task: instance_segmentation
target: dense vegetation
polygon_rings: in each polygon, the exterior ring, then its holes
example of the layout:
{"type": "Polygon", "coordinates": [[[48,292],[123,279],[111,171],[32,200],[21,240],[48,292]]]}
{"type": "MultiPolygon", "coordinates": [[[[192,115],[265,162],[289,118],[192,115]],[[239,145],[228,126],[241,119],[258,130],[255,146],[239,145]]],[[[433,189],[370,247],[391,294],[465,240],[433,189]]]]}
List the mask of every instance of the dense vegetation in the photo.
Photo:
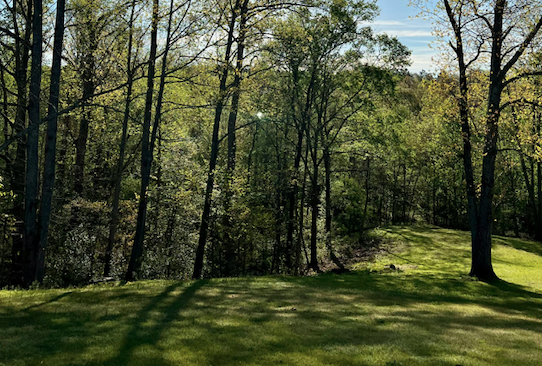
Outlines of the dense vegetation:
{"type": "Polygon", "coordinates": [[[542,341],[542,281],[538,274],[542,261],[539,243],[518,239],[496,237],[494,259],[495,269],[505,281],[489,284],[474,280],[466,275],[470,264],[470,240],[467,232],[431,227],[390,227],[370,234],[384,240],[381,253],[375,262],[357,264],[357,272],[342,275],[328,274],[311,277],[276,276],[213,279],[193,281],[141,281],[125,285],[101,284],[75,289],[20,291],[0,291],[0,364],[13,365],[256,365],[474,365],[538,365],[542,356],[539,345],[542,341]]]}
{"type": "Polygon", "coordinates": [[[274,274],[305,274],[331,268],[343,270],[355,247],[368,246],[367,230],[395,223],[424,223],[472,231],[472,275],[484,280],[492,280],[491,234],[542,239],[542,125],[539,36],[542,19],[538,2],[510,1],[440,1],[435,9],[423,9],[422,14],[434,16],[437,35],[452,46],[439,74],[408,74],[409,51],[394,38],[372,32],[370,23],[379,11],[376,2],[359,0],[282,1],[278,0],[146,1],[74,0],[51,2],[20,0],[0,4],[0,121],[0,286],[31,286],[35,281],[53,287],[88,284],[106,279],[176,279],[229,277],[274,274]]]}

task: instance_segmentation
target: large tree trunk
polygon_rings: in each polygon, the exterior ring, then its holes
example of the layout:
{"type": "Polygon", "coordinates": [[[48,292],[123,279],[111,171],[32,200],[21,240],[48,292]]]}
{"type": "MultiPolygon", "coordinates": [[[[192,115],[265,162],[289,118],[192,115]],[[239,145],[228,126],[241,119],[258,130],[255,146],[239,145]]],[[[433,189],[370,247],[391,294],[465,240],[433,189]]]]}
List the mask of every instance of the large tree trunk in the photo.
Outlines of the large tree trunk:
{"type": "Polygon", "coordinates": [[[25,191],[25,236],[23,260],[24,270],[24,284],[27,286],[31,285],[36,279],[37,261],[37,245],[38,243],[36,215],[37,217],[38,181],[39,170],[38,163],[39,128],[40,120],[40,102],[42,63],[42,14],[43,12],[41,0],[34,0],[33,33],[32,58],[28,113],[29,117],[29,128],[27,136],[27,153],[26,168],[25,191]]]}
{"type": "Polygon", "coordinates": [[[55,177],[57,130],[58,113],[60,86],[61,66],[61,56],[63,47],[65,4],[65,0],[58,0],[56,6],[56,20],[53,49],[53,58],[52,62],[47,129],[45,147],[45,159],[43,177],[42,197],[40,210],[39,227],[39,239],[37,273],[37,280],[42,284],[45,271],[45,255],[48,237],[55,177]]]}
{"type": "Polygon", "coordinates": [[[503,35],[503,19],[505,0],[498,0],[495,5],[495,13],[493,27],[493,41],[491,54],[490,80],[486,126],[486,134],[483,155],[481,190],[479,209],[478,225],[472,250],[472,262],[470,275],[485,281],[490,281],[497,278],[493,270],[491,258],[493,207],[493,200],[495,176],[495,165],[497,153],[498,129],[498,124],[500,113],[500,104],[503,87],[502,62],[501,56],[503,35]]]}

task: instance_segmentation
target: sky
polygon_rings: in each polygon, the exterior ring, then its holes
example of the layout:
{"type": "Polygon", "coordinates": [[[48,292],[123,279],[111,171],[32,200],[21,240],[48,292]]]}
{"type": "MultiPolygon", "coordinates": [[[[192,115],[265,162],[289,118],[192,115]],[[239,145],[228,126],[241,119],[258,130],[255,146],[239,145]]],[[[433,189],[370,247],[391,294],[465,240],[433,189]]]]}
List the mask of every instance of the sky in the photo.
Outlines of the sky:
{"type": "Polygon", "coordinates": [[[432,64],[431,58],[437,54],[437,50],[429,48],[429,45],[433,38],[431,34],[431,23],[421,19],[412,19],[418,12],[418,8],[408,7],[409,0],[378,0],[377,3],[380,8],[380,14],[372,24],[374,31],[386,33],[393,36],[397,36],[400,41],[409,48],[412,52],[411,60],[413,65],[408,69],[412,72],[428,71],[434,71],[432,64]]]}

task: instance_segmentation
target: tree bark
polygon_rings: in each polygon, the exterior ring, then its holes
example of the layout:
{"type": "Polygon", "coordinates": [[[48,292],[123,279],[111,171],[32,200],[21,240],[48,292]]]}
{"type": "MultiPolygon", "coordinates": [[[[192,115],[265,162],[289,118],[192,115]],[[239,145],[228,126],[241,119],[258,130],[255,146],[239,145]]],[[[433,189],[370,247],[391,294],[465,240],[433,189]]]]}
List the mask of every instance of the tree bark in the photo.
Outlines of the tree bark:
{"type": "MultiPolygon", "coordinates": [[[[15,221],[15,232],[13,236],[12,255],[12,277],[11,281],[13,285],[23,285],[24,281],[23,268],[24,236],[24,218],[25,214],[24,203],[24,197],[26,162],[26,144],[27,138],[23,135],[17,141],[16,151],[13,165],[11,171],[11,188],[14,194],[14,199],[12,211],[15,221]]],[[[14,2],[12,13],[14,24],[17,24],[17,13],[25,13],[25,29],[22,41],[19,36],[15,38],[15,75],[17,87],[17,102],[13,134],[18,135],[26,128],[28,92],[28,67],[30,55],[30,48],[27,46],[30,42],[30,38],[32,34],[32,18],[33,0],[27,0],[25,10],[22,2],[20,11],[16,10],[18,2],[14,2]]]]}
{"type": "Polygon", "coordinates": [[[119,218],[119,208],[122,179],[122,175],[124,166],[125,152],[127,139],[128,125],[130,117],[130,108],[132,99],[133,81],[132,59],[133,37],[133,27],[135,12],[135,0],[131,4],[131,8],[129,24],[129,35],[127,55],[127,86],[124,113],[121,141],[119,149],[119,158],[117,163],[111,214],[111,220],[109,230],[108,243],[106,249],[105,256],[104,277],[110,276],[111,270],[111,259],[119,218]]]}
{"type": "MultiPolygon", "coordinates": [[[[539,160],[537,163],[537,207],[538,209],[534,211],[537,212],[535,223],[536,230],[535,231],[535,240],[542,241],[542,216],[540,211],[542,210],[542,164],[539,160]]],[[[539,113],[536,119],[537,126],[536,124],[537,132],[538,136],[541,136],[541,132],[542,128],[541,123],[542,115],[539,113]]],[[[539,143],[538,148],[541,147],[539,143]]]]}
{"type": "Polygon", "coordinates": [[[234,241],[232,237],[232,233],[233,227],[231,217],[232,187],[236,161],[236,124],[238,113],[241,91],[240,86],[242,78],[242,72],[245,46],[248,4],[249,0],[244,0],[240,8],[239,33],[237,39],[237,59],[234,79],[231,87],[233,91],[230,111],[228,121],[228,137],[227,166],[225,181],[224,220],[224,238],[225,268],[224,275],[227,277],[235,275],[237,266],[237,255],[234,241]]]}
{"type": "Polygon", "coordinates": [[[160,81],[155,110],[154,120],[151,133],[150,121],[151,123],[154,86],[154,79],[157,48],[157,39],[159,15],[159,0],[153,0],[153,15],[151,37],[151,46],[147,82],[147,89],[143,131],[141,166],[141,190],[139,203],[135,237],[129,264],[126,276],[126,281],[133,281],[140,269],[143,250],[148,196],[148,189],[153,159],[153,153],[161,116],[161,112],[163,97],[165,86],[165,79],[167,67],[167,59],[171,44],[171,32],[173,12],[173,0],[171,0],[170,4],[168,24],[165,49],[162,59],[162,63],[160,81]]]}
{"type": "Polygon", "coordinates": [[[60,88],[61,64],[61,58],[63,47],[65,8],[65,0],[58,0],[56,6],[56,21],[53,48],[53,56],[51,72],[51,82],[49,100],[48,117],[45,148],[45,158],[43,177],[43,182],[39,224],[39,244],[38,251],[37,276],[38,282],[43,283],[45,271],[45,256],[47,245],[51,212],[53,194],[55,179],[56,149],[58,112],[60,88]]]}
{"type": "MultiPolygon", "coordinates": [[[[316,130],[310,145],[312,163],[311,190],[311,233],[311,257],[309,267],[318,272],[320,271],[317,256],[317,222],[319,214],[319,201],[320,191],[318,182],[319,168],[319,163],[317,154],[319,146],[319,134],[316,130]]],[[[310,141],[310,129],[307,129],[307,140],[310,141]]],[[[322,119],[319,115],[319,121],[322,119]]]]}
{"type": "MultiPolygon", "coordinates": [[[[297,205],[297,198],[299,191],[299,171],[303,150],[303,143],[307,128],[307,124],[313,100],[313,90],[315,82],[316,73],[313,67],[307,91],[306,99],[302,110],[299,117],[296,115],[295,106],[298,102],[298,92],[299,70],[295,66],[292,72],[293,84],[292,107],[293,118],[298,120],[296,124],[297,132],[297,138],[296,151],[294,159],[293,174],[291,181],[291,185],[288,199],[289,203],[288,210],[288,215],[287,238],[285,252],[285,260],[287,269],[291,267],[291,251],[293,247],[293,239],[295,223],[295,213],[297,205]]],[[[298,228],[302,231],[302,227],[298,228]]]]}
{"type": "Polygon", "coordinates": [[[34,0],[32,58],[28,113],[29,117],[29,128],[27,136],[27,151],[25,189],[25,228],[24,257],[23,261],[24,267],[24,282],[25,286],[30,286],[36,279],[37,272],[38,238],[36,217],[37,215],[38,193],[38,177],[39,173],[38,162],[39,127],[40,121],[40,103],[42,64],[42,44],[43,40],[42,31],[42,17],[43,9],[41,0],[34,0]]]}
{"type": "MultiPolygon", "coordinates": [[[[84,178],[85,164],[85,160],[87,148],[89,129],[91,118],[91,111],[90,107],[83,107],[81,120],[79,126],[78,136],[75,142],[76,148],[75,175],[74,191],[79,197],[83,196],[85,185],[84,178]]],[[[82,59],[82,88],[83,94],[82,99],[86,101],[90,100],[95,91],[96,87],[94,77],[96,66],[95,54],[97,50],[98,46],[96,31],[93,27],[92,21],[89,26],[89,42],[87,50],[82,59]]],[[[76,225],[79,219],[77,209],[73,214],[73,221],[76,225]]]]}
{"type": "Polygon", "coordinates": [[[234,40],[234,31],[237,15],[240,5],[240,0],[236,0],[235,5],[232,11],[228,32],[226,48],[223,69],[220,78],[219,93],[214,117],[213,130],[211,145],[211,150],[205,195],[199,234],[199,238],[195,261],[194,265],[193,278],[197,279],[201,278],[203,269],[203,262],[205,251],[205,245],[207,240],[212,199],[212,195],[214,184],[215,172],[218,156],[220,122],[224,106],[227,96],[227,89],[226,85],[227,81],[232,47],[234,40]]]}

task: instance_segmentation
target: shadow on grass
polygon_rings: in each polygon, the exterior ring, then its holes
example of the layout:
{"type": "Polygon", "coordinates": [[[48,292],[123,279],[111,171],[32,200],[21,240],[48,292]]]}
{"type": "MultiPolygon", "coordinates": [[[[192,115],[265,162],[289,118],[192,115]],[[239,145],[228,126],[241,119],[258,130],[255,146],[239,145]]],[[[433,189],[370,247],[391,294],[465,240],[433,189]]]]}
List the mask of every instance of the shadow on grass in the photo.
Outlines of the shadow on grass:
{"type": "Polygon", "coordinates": [[[503,237],[499,236],[493,236],[494,242],[502,245],[509,246],[516,249],[525,251],[542,257],[542,243],[534,241],[518,239],[518,238],[503,237]]]}
{"type": "Polygon", "coordinates": [[[189,283],[151,282],[114,288],[79,290],[60,295],[44,292],[39,296],[29,292],[27,298],[9,300],[0,322],[0,364],[91,365],[240,365],[386,365],[527,365],[542,359],[542,295],[516,284],[500,281],[489,284],[476,281],[458,272],[455,266],[468,260],[468,233],[428,228],[394,228],[389,232],[403,236],[408,243],[404,253],[438,269],[434,271],[377,273],[361,272],[340,275],[328,274],[307,278],[285,277],[222,279],[189,283]]]}
{"type": "MultiPolygon", "coordinates": [[[[127,330],[125,338],[118,352],[117,356],[105,362],[100,364],[113,366],[116,365],[129,365],[131,361],[134,351],[143,346],[147,345],[154,346],[160,341],[162,333],[169,327],[171,322],[179,318],[183,310],[187,308],[191,300],[199,289],[206,284],[207,280],[200,280],[194,282],[182,290],[180,294],[171,295],[176,291],[182,287],[183,283],[179,282],[173,284],[167,287],[163,292],[156,296],[133,317],[129,322],[129,329],[127,330]],[[150,324],[144,324],[150,321],[150,324]]],[[[158,366],[171,364],[157,354],[150,355],[138,355],[138,362],[145,364],[158,366]]]]}
{"type": "Polygon", "coordinates": [[[364,297],[376,305],[395,303],[405,307],[418,303],[452,304],[463,305],[469,304],[482,306],[504,314],[516,313],[520,311],[532,317],[542,318],[542,295],[531,291],[520,285],[498,280],[489,284],[475,280],[466,276],[459,278],[447,275],[427,274],[419,274],[415,276],[404,276],[391,274],[385,275],[362,272],[354,272],[350,274],[340,275],[327,274],[312,278],[304,279],[289,277],[284,279],[309,288],[319,288],[323,290],[333,290],[347,294],[354,294],[361,290],[364,291],[364,297]]]}
{"type": "Polygon", "coordinates": [[[449,276],[361,273],[341,275],[326,274],[310,278],[278,277],[197,281],[190,284],[178,283],[138,289],[133,286],[96,292],[90,291],[75,292],[61,300],[28,310],[19,318],[0,318],[0,346],[10,346],[10,354],[0,355],[0,363],[34,364],[57,365],[237,365],[241,364],[262,365],[290,364],[295,365],[367,365],[406,364],[410,365],[497,364],[495,360],[502,359],[501,365],[525,365],[526,357],[541,356],[536,346],[542,330],[541,296],[510,283],[500,282],[492,285],[449,276]],[[499,349],[524,349],[527,356],[479,352],[483,345],[475,343],[481,338],[499,349]],[[98,306],[90,316],[85,313],[91,305],[98,306]],[[59,304],[63,306],[58,313],[53,307],[59,304]],[[106,313],[106,305],[117,310],[106,313]],[[409,362],[409,357],[417,358],[418,362],[409,362]],[[448,359],[460,357],[453,363],[448,359]],[[466,345],[459,340],[467,338],[466,345]]]}
{"type": "Polygon", "coordinates": [[[55,302],[67,297],[68,296],[73,292],[69,291],[68,292],[62,293],[45,301],[41,303],[34,304],[24,309],[26,311],[27,311],[55,302]]]}

